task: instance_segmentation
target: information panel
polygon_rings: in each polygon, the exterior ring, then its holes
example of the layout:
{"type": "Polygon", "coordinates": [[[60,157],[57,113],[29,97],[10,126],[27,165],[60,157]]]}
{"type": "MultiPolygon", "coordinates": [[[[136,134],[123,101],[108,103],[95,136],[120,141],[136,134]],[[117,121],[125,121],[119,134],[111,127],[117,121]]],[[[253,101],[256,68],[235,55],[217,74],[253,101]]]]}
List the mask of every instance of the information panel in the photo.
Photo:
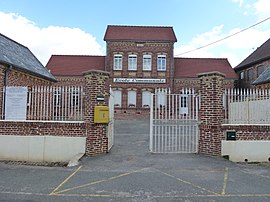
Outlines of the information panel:
{"type": "Polygon", "coordinates": [[[27,91],[28,91],[27,87],[6,87],[6,91],[5,108],[5,119],[8,120],[26,120],[27,106],[27,91]]]}

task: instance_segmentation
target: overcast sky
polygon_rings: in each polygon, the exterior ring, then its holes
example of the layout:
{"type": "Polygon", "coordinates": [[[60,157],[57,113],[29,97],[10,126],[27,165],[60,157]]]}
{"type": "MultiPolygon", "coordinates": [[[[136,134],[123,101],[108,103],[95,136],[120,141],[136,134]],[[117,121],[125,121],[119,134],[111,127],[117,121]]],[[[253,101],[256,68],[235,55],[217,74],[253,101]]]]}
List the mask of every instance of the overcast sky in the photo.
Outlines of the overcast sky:
{"type": "Polygon", "coordinates": [[[116,1],[104,0],[95,1],[89,0],[53,0],[40,1],[38,0],[0,0],[0,32],[12,39],[28,47],[45,66],[52,54],[99,55],[105,55],[106,49],[105,43],[103,39],[107,25],[136,25],[173,26],[178,41],[175,45],[175,56],[180,57],[203,57],[228,58],[233,68],[270,37],[270,19],[242,33],[230,38],[198,50],[183,54],[188,51],[195,49],[223,38],[257,23],[264,19],[270,17],[270,0],[169,0],[165,1],[153,0],[140,0],[132,1],[120,0],[116,1]]]}

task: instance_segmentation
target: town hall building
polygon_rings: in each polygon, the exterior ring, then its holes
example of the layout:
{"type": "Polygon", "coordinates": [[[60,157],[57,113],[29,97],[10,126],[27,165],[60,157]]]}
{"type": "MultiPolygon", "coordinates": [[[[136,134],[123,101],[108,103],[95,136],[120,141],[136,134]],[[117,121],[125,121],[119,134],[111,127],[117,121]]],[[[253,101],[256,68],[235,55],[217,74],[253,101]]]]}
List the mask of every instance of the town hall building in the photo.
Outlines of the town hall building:
{"type": "Polygon", "coordinates": [[[170,93],[181,93],[182,88],[199,88],[199,80],[197,76],[199,73],[218,71],[225,75],[226,83],[224,87],[229,88],[233,87],[237,76],[227,59],[221,58],[182,58],[174,57],[174,44],[178,41],[172,27],[152,26],[121,26],[109,25],[105,33],[104,40],[106,43],[106,56],[68,55],[52,55],[46,66],[57,79],[59,85],[84,85],[83,73],[92,70],[106,71],[110,73],[110,77],[109,81],[114,94],[115,109],[124,113],[135,113],[139,114],[149,110],[151,93],[155,92],[157,88],[170,89],[170,93]]]}

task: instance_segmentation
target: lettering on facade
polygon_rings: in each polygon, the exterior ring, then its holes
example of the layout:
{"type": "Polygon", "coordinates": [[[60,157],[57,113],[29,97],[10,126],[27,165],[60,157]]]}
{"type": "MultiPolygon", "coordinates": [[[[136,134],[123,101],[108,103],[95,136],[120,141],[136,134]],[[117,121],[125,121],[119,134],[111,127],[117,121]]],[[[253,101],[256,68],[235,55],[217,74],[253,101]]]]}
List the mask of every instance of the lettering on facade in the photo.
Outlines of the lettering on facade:
{"type": "Polygon", "coordinates": [[[150,79],[146,78],[148,79],[142,78],[115,78],[114,77],[113,82],[118,83],[166,83],[166,79],[150,79]]]}
{"type": "Polygon", "coordinates": [[[5,120],[26,120],[27,104],[27,91],[28,91],[27,87],[6,87],[5,107],[5,120]]]}

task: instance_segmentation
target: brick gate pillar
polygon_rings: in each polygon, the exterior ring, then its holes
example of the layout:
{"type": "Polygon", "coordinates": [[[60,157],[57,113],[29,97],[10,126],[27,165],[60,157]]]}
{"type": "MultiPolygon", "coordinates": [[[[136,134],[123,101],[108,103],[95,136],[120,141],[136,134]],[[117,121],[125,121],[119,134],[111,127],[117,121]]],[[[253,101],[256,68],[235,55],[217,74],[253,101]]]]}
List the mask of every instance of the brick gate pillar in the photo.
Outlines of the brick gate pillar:
{"type": "Polygon", "coordinates": [[[105,153],[108,151],[108,141],[106,128],[108,124],[94,124],[94,107],[98,105],[108,106],[109,85],[108,81],[109,77],[109,72],[94,70],[84,73],[85,80],[84,99],[84,119],[86,127],[87,134],[86,147],[86,155],[95,155],[105,153]],[[104,101],[97,100],[97,96],[104,96],[104,101]]]}
{"type": "Polygon", "coordinates": [[[208,73],[197,74],[200,80],[200,93],[201,99],[200,110],[199,115],[200,113],[200,128],[199,149],[199,153],[207,154],[212,155],[221,155],[221,144],[222,136],[221,125],[223,122],[223,104],[222,97],[223,99],[224,88],[223,83],[225,75],[219,72],[210,72],[208,73]]]}

